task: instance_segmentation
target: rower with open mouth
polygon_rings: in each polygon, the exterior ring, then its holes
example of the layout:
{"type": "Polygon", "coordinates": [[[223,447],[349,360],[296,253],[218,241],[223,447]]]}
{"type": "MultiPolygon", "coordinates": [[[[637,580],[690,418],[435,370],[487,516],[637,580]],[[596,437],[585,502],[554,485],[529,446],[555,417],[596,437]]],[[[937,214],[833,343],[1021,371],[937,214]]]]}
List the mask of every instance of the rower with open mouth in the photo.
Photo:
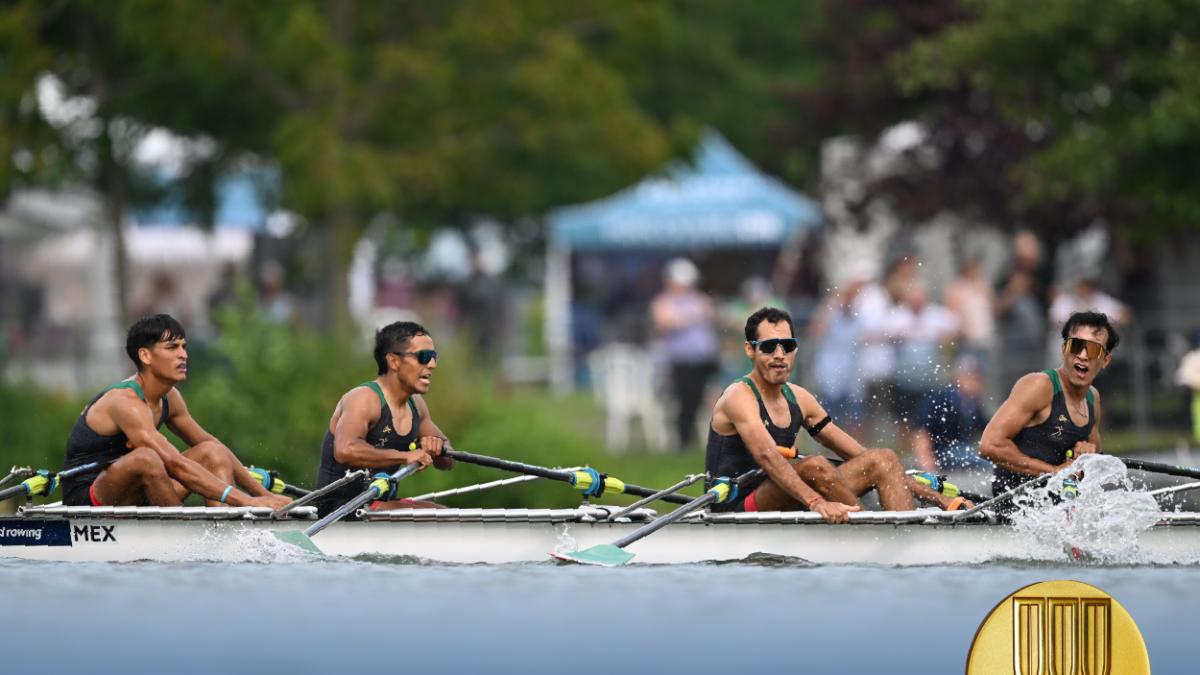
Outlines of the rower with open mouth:
{"type": "MultiPolygon", "coordinates": [[[[323,441],[317,479],[318,490],[342,480],[348,472],[365,468],[364,479],[333,488],[315,503],[323,516],[364,491],[371,474],[393,474],[403,465],[419,463],[422,469],[431,465],[441,470],[453,468],[454,460],[442,454],[443,449],[450,449],[449,440],[433,421],[423,396],[430,388],[432,375],[438,364],[438,355],[432,338],[424,327],[414,322],[400,321],[385,326],[376,333],[374,355],[377,367],[377,377],[354,388],[342,396],[332,415],[323,441]]],[[[396,498],[392,495],[382,495],[370,508],[381,509],[441,507],[432,502],[396,498]]]]}
{"type": "Polygon", "coordinates": [[[908,477],[893,450],[882,448],[868,449],[836,425],[810,391],[789,382],[798,345],[790,315],[780,308],[763,308],[750,315],[745,326],[745,352],[754,365],[752,371],[726,388],[714,408],[706,452],[706,470],[711,478],[742,476],[761,467],[763,475],[739,485],[730,500],[714,506],[712,511],[787,511],[807,508],[831,523],[847,522],[850,512],[861,510],[860,496],[875,489],[884,510],[912,510],[915,497],[951,509],[962,503],[908,477]],[[812,456],[790,465],[777,448],[794,448],[799,428],[804,428],[814,440],[846,460],[837,466],[826,457],[812,456]]]}
{"type": "Polygon", "coordinates": [[[125,350],[138,370],[132,377],[110,386],[91,400],[74,423],[67,444],[64,471],[98,462],[98,467],[63,480],[63,504],[69,506],[177,506],[192,492],[201,495],[209,506],[264,506],[275,510],[291,502],[289,498],[269,492],[260,479],[249,472],[226,445],[204,429],[193,419],[176,385],[187,379],[188,361],[185,331],[177,320],[165,313],[141,318],[129,328],[125,350]],[[190,447],[181,453],[159,430],[164,424],[190,447]]]}
{"type": "Polygon", "coordinates": [[[1060,364],[1055,368],[1025,375],[1016,382],[1008,398],[1000,407],[984,430],[980,445],[980,455],[996,464],[993,476],[993,493],[998,495],[1015,488],[1035,476],[1056,472],[1072,464],[1080,455],[1101,452],[1101,405],[1099,391],[1092,385],[1096,378],[1111,362],[1113,351],[1119,342],[1119,337],[1107,314],[1096,312],[1076,312],[1067,319],[1061,331],[1063,342],[1060,364]]]}

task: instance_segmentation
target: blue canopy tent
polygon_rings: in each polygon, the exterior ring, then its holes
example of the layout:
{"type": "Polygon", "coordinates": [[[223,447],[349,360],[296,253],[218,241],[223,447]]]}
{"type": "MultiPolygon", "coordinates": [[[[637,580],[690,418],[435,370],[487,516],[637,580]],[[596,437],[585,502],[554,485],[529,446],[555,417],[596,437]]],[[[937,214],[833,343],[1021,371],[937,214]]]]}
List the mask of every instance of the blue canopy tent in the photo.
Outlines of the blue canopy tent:
{"type": "Polygon", "coordinates": [[[547,300],[547,334],[552,356],[551,381],[559,391],[570,387],[571,254],[582,251],[625,251],[779,248],[820,224],[821,214],[815,202],[759,171],[720,134],[710,129],[703,135],[690,164],[673,163],[663,171],[609,197],[588,203],[556,209],[548,215],[549,245],[546,274],[547,300]]]}

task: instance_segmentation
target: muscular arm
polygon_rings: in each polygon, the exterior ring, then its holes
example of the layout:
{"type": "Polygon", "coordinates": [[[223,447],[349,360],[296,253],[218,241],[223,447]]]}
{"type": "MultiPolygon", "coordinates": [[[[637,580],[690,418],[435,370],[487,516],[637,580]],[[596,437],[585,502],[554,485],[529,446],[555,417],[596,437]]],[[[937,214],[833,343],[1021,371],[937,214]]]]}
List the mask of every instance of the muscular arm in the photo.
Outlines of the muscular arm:
{"type": "Polygon", "coordinates": [[[447,470],[452,469],[455,463],[453,459],[440,453],[442,449],[453,449],[448,438],[432,420],[427,404],[422,396],[413,396],[421,417],[421,423],[418,435],[421,440],[421,447],[434,456],[433,466],[439,470],[447,470]],[[426,442],[426,438],[441,439],[442,445],[436,449],[436,453],[431,451],[433,447],[429,447],[437,444],[426,442]]]}
{"type": "Polygon", "coordinates": [[[1000,467],[1014,472],[1033,476],[1057,471],[1060,467],[1041,461],[1022,453],[1013,441],[1016,435],[1033,421],[1040,412],[1050,406],[1053,395],[1052,385],[1048,377],[1039,373],[1025,375],[1015,384],[1009,397],[1001,406],[984,430],[980,445],[980,455],[1000,467]]]}
{"type": "Polygon", "coordinates": [[[378,419],[379,399],[369,388],[358,388],[346,394],[341,403],[342,411],[333,430],[334,438],[334,459],[340,463],[351,467],[373,469],[399,464],[407,464],[417,460],[424,451],[400,451],[375,447],[365,441],[365,437],[372,423],[378,419]]]}
{"type": "MultiPolygon", "coordinates": [[[[127,438],[131,448],[145,447],[154,451],[161,459],[169,476],[177,481],[190,491],[214,501],[219,501],[227,485],[198,463],[182,455],[157,428],[150,409],[134,395],[130,394],[113,401],[106,406],[107,411],[114,423],[127,438]]],[[[234,490],[228,495],[226,502],[233,506],[249,505],[248,497],[234,490]]]]}
{"type": "Polygon", "coordinates": [[[753,393],[745,386],[735,386],[728,390],[718,403],[716,413],[725,415],[732,424],[754,459],[776,485],[794,499],[803,504],[822,499],[818,493],[805,483],[779,453],[775,442],[759,418],[757,401],[753,393]]]}

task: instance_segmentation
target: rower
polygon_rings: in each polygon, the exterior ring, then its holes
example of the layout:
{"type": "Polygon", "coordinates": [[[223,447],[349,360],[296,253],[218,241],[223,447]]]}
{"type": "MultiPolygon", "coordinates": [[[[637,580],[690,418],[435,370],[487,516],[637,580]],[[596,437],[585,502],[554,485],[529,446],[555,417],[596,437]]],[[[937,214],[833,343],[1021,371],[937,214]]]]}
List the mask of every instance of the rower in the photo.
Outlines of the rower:
{"type": "Polygon", "coordinates": [[[735,477],[760,466],[765,472],[763,479],[741,487],[739,496],[712,509],[716,511],[781,511],[805,508],[817,512],[829,523],[847,522],[849,513],[862,509],[858,497],[874,488],[885,510],[912,510],[914,495],[945,508],[953,506],[953,500],[907,477],[895,453],[889,449],[867,449],[837,426],[809,391],[788,381],[793,367],[797,343],[790,315],[782,309],[764,308],[752,313],[745,324],[745,352],[754,365],[752,371],[726,388],[714,408],[707,444],[706,469],[711,477],[735,477]],[[777,446],[792,447],[801,426],[816,440],[846,460],[836,468],[828,459],[816,455],[790,465],[777,451],[777,446]]]}
{"type": "Polygon", "coordinates": [[[1070,465],[1079,455],[1101,452],[1101,406],[1099,392],[1092,384],[1101,371],[1109,365],[1120,338],[1106,314],[1094,312],[1079,312],[1071,315],[1062,328],[1061,362],[1056,368],[1025,375],[1017,381],[1006,401],[1001,405],[983,432],[980,447],[980,455],[996,464],[993,475],[993,493],[998,495],[1017,486],[1035,476],[1058,471],[1070,465]]]}
{"type": "MultiPolygon", "coordinates": [[[[429,389],[438,356],[433,340],[426,329],[418,323],[403,321],[390,324],[376,332],[374,354],[378,377],[352,389],[343,395],[333,412],[323,441],[317,479],[318,489],[342,478],[349,471],[366,468],[370,474],[392,474],[403,465],[417,462],[424,468],[431,464],[442,471],[452,468],[455,461],[441,454],[443,449],[451,449],[448,439],[433,421],[423,396],[429,389]]],[[[365,479],[334,490],[315,503],[323,516],[363,492],[369,480],[365,479]]],[[[416,508],[442,508],[434,502],[400,499],[387,494],[370,506],[377,509],[416,508]]]]}
{"type": "Polygon", "coordinates": [[[287,505],[292,499],[269,492],[258,477],[251,474],[222,442],[205,430],[193,419],[176,385],[186,379],[188,363],[185,331],[178,321],[166,314],[143,317],[129,327],[125,351],[138,369],[134,375],[103,390],[84,408],[71,430],[67,444],[64,471],[96,462],[108,468],[81,472],[63,480],[63,504],[70,506],[180,505],[190,492],[200,494],[209,506],[262,506],[274,509],[287,505]],[[158,429],[164,424],[190,447],[181,454],[158,429]]]}

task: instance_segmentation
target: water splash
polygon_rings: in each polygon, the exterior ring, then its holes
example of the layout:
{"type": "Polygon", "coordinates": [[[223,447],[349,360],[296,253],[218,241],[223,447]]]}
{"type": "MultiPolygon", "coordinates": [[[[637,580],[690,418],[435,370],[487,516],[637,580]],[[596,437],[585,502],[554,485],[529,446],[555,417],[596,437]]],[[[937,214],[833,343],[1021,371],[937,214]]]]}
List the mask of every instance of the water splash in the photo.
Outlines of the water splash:
{"type": "Polygon", "coordinates": [[[572,553],[578,551],[578,543],[576,539],[568,533],[569,527],[565,522],[557,536],[554,551],[556,553],[572,553]]]}
{"type": "Polygon", "coordinates": [[[1053,475],[1043,486],[1030,490],[1013,500],[1017,510],[1012,516],[1012,523],[1020,539],[1029,547],[1032,557],[1043,559],[1071,559],[1108,564],[1133,564],[1145,562],[1138,548],[1139,535],[1156,524],[1162,515],[1153,497],[1145,492],[1136,490],[1122,462],[1115,457],[1089,454],[1082,456],[1071,466],[1053,475]],[[1076,481],[1078,494],[1073,500],[1060,497],[1072,479],[1076,481]]]}

